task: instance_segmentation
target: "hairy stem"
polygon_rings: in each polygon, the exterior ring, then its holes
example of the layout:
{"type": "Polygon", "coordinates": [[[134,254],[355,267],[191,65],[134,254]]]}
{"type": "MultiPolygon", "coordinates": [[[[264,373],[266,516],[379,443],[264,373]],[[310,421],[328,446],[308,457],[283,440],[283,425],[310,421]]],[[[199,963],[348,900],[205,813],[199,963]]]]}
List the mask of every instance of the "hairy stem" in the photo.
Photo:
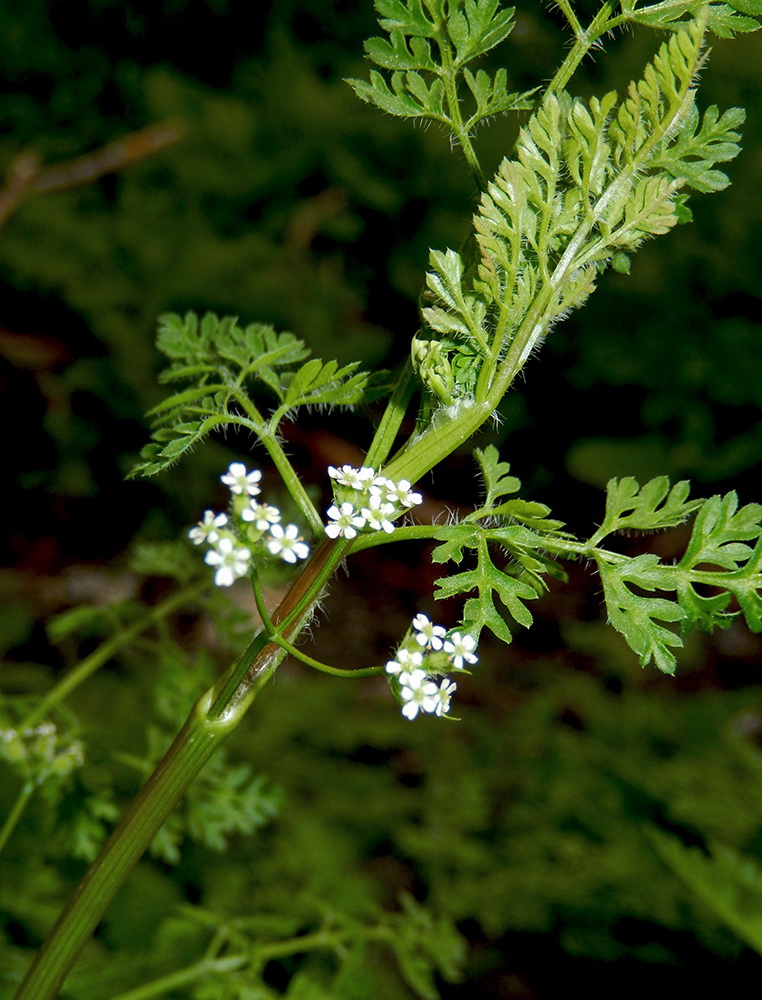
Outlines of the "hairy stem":
{"type": "Polygon", "coordinates": [[[283,482],[314,534],[319,535],[322,531],[322,521],[320,516],[276,436],[277,421],[265,421],[245,392],[235,392],[236,400],[251,422],[251,427],[268,453],[281,476],[283,482]]]}
{"type": "Polygon", "coordinates": [[[444,20],[437,23],[437,42],[440,54],[441,64],[440,78],[444,86],[444,94],[449,118],[447,122],[463,152],[479,191],[485,190],[487,181],[477,157],[461,114],[457,83],[458,67],[454,64],[452,47],[444,20]]]}
{"type": "MultiPolygon", "coordinates": [[[[617,0],[605,0],[586,30],[582,30],[578,22],[575,31],[575,41],[562,63],[546,89],[546,94],[555,93],[565,90],[569,82],[579,65],[602,36],[614,26],[614,15],[618,5],[617,0]]],[[[558,4],[566,12],[567,4],[558,4]]]]}

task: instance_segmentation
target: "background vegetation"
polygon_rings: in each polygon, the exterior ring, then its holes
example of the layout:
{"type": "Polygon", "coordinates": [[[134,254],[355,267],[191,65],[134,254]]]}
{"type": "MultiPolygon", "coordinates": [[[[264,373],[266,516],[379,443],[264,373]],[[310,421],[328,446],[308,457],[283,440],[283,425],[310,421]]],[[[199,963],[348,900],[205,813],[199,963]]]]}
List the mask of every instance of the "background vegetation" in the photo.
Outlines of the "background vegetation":
{"type": "MultiPolygon", "coordinates": [[[[268,995],[229,972],[176,987],[176,997],[410,997],[414,971],[402,978],[382,929],[397,913],[420,925],[414,948],[440,943],[443,997],[555,997],[561,983],[583,986],[591,997],[694,982],[706,989],[760,966],[748,942],[666,865],[655,830],[685,845],[724,846],[762,864],[760,641],[740,625],[688,644],[675,681],[641,668],[602,620],[595,586],[580,567],[540,603],[537,626],[506,650],[483,646],[481,667],[465,688],[460,724],[400,719],[382,682],[345,684],[288,665],[124,889],[67,988],[72,998],[107,998],[195,962],[213,931],[258,944],[268,995]],[[274,943],[328,927],[354,949],[278,950],[274,943]],[[462,946],[468,946],[460,983],[445,982],[462,946]]],[[[152,332],[159,312],[209,309],[294,330],[323,357],[391,368],[408,349],[428,247],[458,246],[468,229],[472,189],[467,171],[438,132],[413,130],[359,103],[342,79],[363,74],[362,41],[376,30],[371,4],[275,0],[256,9],[237,0],[175,0],[152,7],[114,0],[33,0],[20,7],[3,4],[0,165],[6,174],[23,150],[33,150],[45,164],[66,162],[159,121],[178,131],[180,140],[88,185],[29,197],[17,205],[0,232],[0,377],[7,512],[0,589],[1,682],[11,714],[17,692],[39,694],[119,627],[172,592],[169,578],[150,575],[154,544],[177,537],[211,504],[225,462],[248,452],[249,442],[228,438],[149,484],[122,481],[146,437],[142,413],[159,398],[152,332]]],[[[588,306],[555,330],[493,432],[528,492],[583,531],[603,505],[600,488],[611,475],[690,477],[704,496],[736,487],[743,502],[760,499],[762,329],[759,323],[762,39],[755,35],[715,43],[700,102],[748,108],[743,154],[730,166],[731,189],[693,202],[695,221],[640,251],[629,276],[608,274],[588,306]]],[[[215,634],[195,604],[119,653],[55,715],[60,731],[85,742],[85,766],[34,798],[5,851],[0,891],[0,997],[27,962],[118,811],[126,804],[200,687],[223,665],[232,634],[252,614],[244,593],[215,634]]],[[[335,586],[315,640],[321,659],[352,666],[382,661],[417,609],[448,618],[430,599],[434,575],[427,552],[390,549],[358,557],[352,577],[335,586]]],[[[539,1],[520,4],[518,28],[501,52],[516,91],[549,77],[564,47],[562,29],[539,1]]],[[[327,464],[351,461],[368,438],[366,412],[290,430],[290,447],[317,492],[327,464]]],[[[575,85],[585,93],[620,87],[639,71],[658,41],[646,33],[615,41],[575,85]]],[[[427,483],[429,514],[472,503],[472,461],[465,453],[427,483]]],[[[499,121],[479,137],[484,166],[493,170],[513,143],[512,125],[499,121]]],[[[17,771],[0,761],[0,815],[10,807],[18,791],[17,771]]],[[[680,551],[679,531],[659,537],[662,554],[680,551]]]]}

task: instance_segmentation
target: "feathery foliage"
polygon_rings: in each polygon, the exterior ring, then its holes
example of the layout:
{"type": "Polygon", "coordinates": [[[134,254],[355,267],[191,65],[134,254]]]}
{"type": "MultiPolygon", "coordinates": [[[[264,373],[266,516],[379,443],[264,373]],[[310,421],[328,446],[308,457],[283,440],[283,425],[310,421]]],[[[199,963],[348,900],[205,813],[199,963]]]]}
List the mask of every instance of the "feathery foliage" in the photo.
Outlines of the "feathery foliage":
{"type": "Polygon", "coordinates": [[[620,0],[621,13],[620,18],[622,23],[638,24],[658,29],[669,30],[682,23],[686,17],[695,17],[706,10],[709,29],[719,37],[728,38],[737,34],[756,30],[760,24],[754,19],[762,16],[762,3],[758,0],[728,0],[728,2],[714,2],[707,3],[703,0],[663,0],[657,3],[644,4],[639,0],[620,0]]]}
{"type": "Polygon", "coordinates": [[[682,187],[706,192],[720,190],[728,180],[714,165],[736,156],[743,111],[734,108],[722,114],[713,106],[702,116],[695,107],[694,80],[703,63],[704,22],[696,21],[675,32],[661,47],[640,81],[631,83],[623,101],[613,92],[587,102],[564,93],[548,93],[520,135],[514,160],[505,159],[483,196],[474,221],[480,261],[476,273],[469,272],[457,252],[433,253],[427,283],[430,303],[422,312],[431,331],[467,342],[487,372],[481,386],[485,396],[493,384],[503,389],[555,322],[586,301],[600,272],[617,256],[618,265],[647,238],[668,232],[684,213],[682,187]]]}
{"type": "Polygon", "coordinates": [[[682,645],[681,637],[659,622],[679,623],[682,636],[698,629],[707,631],[729,625],[732,619],[742,613],[751,631],[762,631],[762,505],[752,503],[739,508],[735,493],[687,502],[687,483],[680,483],[670,489],[666,477],[659,477],[639,489],[633,479],[609,483],[606,519],[591,541],[590,553],[601,576],[610,621],[638,655],[643,666],[653,659],[660,670],[673,674],[676,660],[669,647],[682,645]],[[675,564],[664,564],[651,552],[627,559],[598,547],[601,539],[620,529],[647,531],[675,525],[696,511],[691,537],[682,558],[675,564]],[[738,610],[728,610],[734,598],[738,610]],[[754,548],[746,543],[756,540],[754,548]],[[675,599],[665,595],[675,592],[675,599]]]}
{"type": "Polygon", "coordinates": [[[465,150],[473,132],[481,123],[495,115],[530,107],[533,92],[508,93],[507,72],[503,67],[491,76],[481,68],[474,72],[468,65],[505,40],[513,29],[515,9],[501,7],[499,0],[467,0],[463,3],[454,3],[449,0],[375,0],[380,25],[390,38],[373,38],[364,43],[367,57],[391,77],[372,69],[369,82],[353,79],[348,81],[359,98],[387,113],[400,117],[433,121],[445,126],[465,150]],[[471,107],[464,117],[459,104],[466,95],[471,107]]]}
{"type": "Polygon", "coordinates": [[[556,562],[545,553],[544,542],[547,538],[571,538],[560,521],[551,518],[548,506],[518,498],[505,499],[520,490],[520,481],[509,474],[509,464],[500,461],[494,445],[475,452],[486,494],[485,503],[458,523],[438,529],[435,537],[443,541],[432,553],[433,563],[462,562],[466,551],[473,553],[476,563],[474,568],[437,580],[435,597],[442,599],[477,590],[477,596],[469,598],[464,605],[462,629],[477,636],[485,626],[504,642],[511,642],[511,632],[495,600],[497,596],[512,620],[528,628],[534,620],[526,602],[536,599],[547,587],[544,577],[547,573],[563,579],[563,572],[556,562]],[[501,567],[496,566],[492,554],[496,548],[511,560],[501,567]]]}
{"type": "Polygon", "coordinates": [[[311,354],[302,341],[289,332],[277,333],[271,326],[254,323],[241,328],[235,318],[207,314],[200,320],[191,312],[183,318],[172,314],[162,316],[156,345],[172,362],[160,377],[163,383],[192,383],[168,398],[151,410],[154,426],[153,441],[142,450],[141,460],[130,475],[153,475],[167,468],[213,430],[229,425],[243,426],[274,446],[278,424],[301,407],[352,406],[364,398],[369,383],[369,374],[358,371],[359,362],[341,366],[335,361],[305,360],[311,354]],[[275,399],[275,405],[266,417],[254,402],[253,395],[264,392],[275,399]]]}
{"type": "Polygon", "coordinates": [[[442,541],[432,554],[433,562],[462,562],[466,551],[473,553],[475,567],[437,581],[437,599],[476,592],[464,605],[462,628],[477,635],[485,625],[504,642],[511,642],[510,629],[495,599],[496,595],[513,621],[528,628],[533,619],[526,604],[547,589],[546,576],[565,577],[557,558],[593,560],[600,575],[609,621],[645,665],[652,661],[665,673],[674,674],[676,659],[670,648],[682,646],[682,638],[694,631],[726,627],[741,613],[752,632],[762,631],[762,505],[752,503],[739,508],[736,494],[689,500],[687,481],[670,486],[666,477],[657,477],[640,487],[634,479],[613,480],[608,483],[605,517],[599,529],[586,542],[574,538],[543,504],[507,497],[521,488],[493,446],[475,453],[486,489],[486,503],[454,525],[438,529],[435,536],[442,541]],[[617,532],[649,532],[675,527],[694,515],[695,519],[689,543],[677,564],[664,564],[653,552],[629,557],[602,547],[601,542],[617,532]],[[509,562],[498,568],[491,552],[498,549],[509,562]],[[680,635],[667,626],[679,622],[680,635]]]}

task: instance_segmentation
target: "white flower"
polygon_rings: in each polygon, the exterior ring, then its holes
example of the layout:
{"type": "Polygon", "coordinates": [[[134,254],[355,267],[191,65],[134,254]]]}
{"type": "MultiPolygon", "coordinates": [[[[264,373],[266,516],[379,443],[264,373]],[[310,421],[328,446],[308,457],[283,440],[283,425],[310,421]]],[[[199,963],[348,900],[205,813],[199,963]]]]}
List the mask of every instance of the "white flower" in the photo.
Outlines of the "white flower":
{"type": "Polygon", "coordinates": [[[245,508],[241,511],[241,519],[247,522],[254,522],[257,529],[261,531],[267,531],[271,526],[280,522],[281,518],[281,514],[278,508],[272,505],[266,504],[261,504],[251,499],[249,507],[245,508]]]}
{"type": "Polygon", "coordinates": [[[248,572],[251,556],[250,549],[243,547],[235,547],[233,540],[228,537],[223,537],[216,543],[216,547],[208,551],[205,557],[206,564],[216,568],[214,579],[215,584],[219,586],[230,586],[237,578],[245,576],[248,572]]]}
{"type": "Polygon", "coordinates": [[[429,647],[434,650],[438,650],[442,649],[443,643],[443,638],[446,634],[446,629],[441,626],[433,625],[426,615],[418,614],[411,624],[416,633],[416,641],[423,647],[429,647]]]}
{"type": "Polygon", "coordinates": [[[411,491],[411,483],[406,480],[401,480],[396,483],[387,479],[384,490],[384,494],[387,501],[391,502],[401,507],[409,507],[421,504],[423,501],[422,494],[411,491]]]}
{"type": "Polygon", "coordinates": [[[406,670],[416,669],[421,666],[423,659],[423,654],[419,651],[415,651],[402,647],[397,652],[395,658],[406,670]]]}
{"type": "Polygon", "coordinates": [[[464,669],[464,661],[472,664],[477,662],[478,658],[473,651],[476,647],[476,641],[471,635],[463,635],[459,632],[454,632],[444,643],[444,650],[450,657],[456,669],[464,669]]]}
{"type": "Polygon", "coordinates": [[[210,510],[206,510],[203,515],[202,520],[195,526],[189,530],[188,534],[191,540],[198,545],[208,542],[213,545],[219,538],[218,528],[222,527],[228,523],[227,515],[222,513],[216,514],[210,510]]]}
{"type": "Polygon", "coordinates": [[[420,710],[427,713],[434,712],[438,703],[438,687],[421,668],[408,672],[402,672],[399,677],[401,686],[400,693],[402,698],[405,703],[402,708],[402,714],[410,720],[414,719],[420,710]]]}
{"type": "Polygon", "coordinates": [[[285,561],[293,564],[299,559],[306,559],[309,554],[309,547],[299,535],[297,526],[293,524],[287,525],[285,529],[280,524],[273,524],[270,528],[270,538],[267,543],[268,551],[274,555],[278,555],[285,561]]]}
{"type": "Polygon", "coordinates": [[[249,473],[243,463],[234,462],[229,465],[228,472],[220,477],[222,482],[229,487],[231,492],[236,495],[247,494],[252,497],[261,493],[258,484],[262,475],[261,471],[255,470],[249,473]]]}
{"type": "Polygon", "coordinates": [[[357,469],[345,463],[340,469],[329,465],[328,472],[330,477],[336,480],[339,484],[347,486],[357,490],[365,490],[375,475],[375,470],[369,467],[364,467],[357,469]]]}
{"type": "Polygon", "coordinates": [[[371,495],[369,499],[369,507],[361,509],[361,514],[367,523],[367,526],[375,530],[382,530],[390,534],[394,529],[394,525],[387,517],[395,512],[392,504],[382,502],[380,496],[375,495],[371,495]]]}
{"type": "Polygon", "coordinates": [[[436,693],[436,702],[434,711],[437,716],[441,716],[447,714],[450,708],[451,699],[457,687],[456,682],[451,682],[446,678],[441,681],[436,693]]]}
{"type": "Polygon", "coordinates": [[[381,475],[374,477],[372,484],[370,486],[370,490],[372,494],[379,494],[388,486],[393,485],[392,481],[381,475]]]}
{"type": "Polygon", "coordinates": [[[333,504],[326,513],[333,522],[326,525],[325,532],[331,538],[342,536],[348,539],[353,539],[357,534],[357,529],[365,526],[365,518],[357,514],[352,504],[345,502],[338,507],[333,504]]]}
{"type": "Polygon", "coordinates": [[[416,651],[412,651],[402,647],[397,652],[394,659],[387,662],[385,669],[388,674],[395,675],[404,672],[409,672],[420,667],[423,661],[423,653],[416,651]]]}

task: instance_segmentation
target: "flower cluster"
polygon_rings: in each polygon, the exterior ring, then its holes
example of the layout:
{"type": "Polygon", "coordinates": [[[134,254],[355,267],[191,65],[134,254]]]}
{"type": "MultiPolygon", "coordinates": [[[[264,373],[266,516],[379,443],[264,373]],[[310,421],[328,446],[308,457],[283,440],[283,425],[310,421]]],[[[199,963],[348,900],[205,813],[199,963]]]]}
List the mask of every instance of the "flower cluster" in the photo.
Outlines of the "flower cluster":
{"type": "Polygon", "coordinates": [[[215,570],[214,581],[219,586],[230,586],[235,580],[248,574],[255,555],[267,555],[277,557],[292,564],[309,556],[309,546],[303,541],[295,524],[282,526],[279,508],[253,499],[260,494],[261,471],[257,470],[249,472],[242,463],[233,462],[220,480],[229,487],[231,498],[230,515],[206,510],[201,521],[189,531],[189,536],[196,545],[209,545],[205,560],[215,570]]]}
{"type": "Polygon", "coordinates": [[[332,538],[343,537],[351,540],[362,530],[392,532],[394,528],[393,520],[405,510],[422,502],[421,494],[413,491],[410,483],[406,480],[394,481],[378,474],[370,467],[355,468],[344,464],[341,468],[330,466],[327,471],[334,482],[335,503],[327,510],[329,521],[325,528],[326,534],[332,538]]]}
{"type": "Polygon", "coordinates": [[[67,738],[58,732],[55,725],[49,722],[44,722],[32,728],[27,728],[19,731],[13,728],[0,728],[0,760],[4,760],[9,764],[27,781],[40,785],[54,777],[63,780],[76,768],[81,767],[84,762],[84,749],[82,743],[76,739],[67,742],[67,738]]]}
{"type": "Polygon", "coordinates": [[[472,636],[456,631],[449,635],[443,626],[435,625],[424,614],[418,614],[413,620],[411,628],[392,660],[388,661],[385,668],[392,686],[402,702],[402,714],[411,721],[421,712],[443,716],[449,712],[451,699],[458,685],[445,676],[438,684],[435,676],[452,671],[466,671],[466,664],[476,663],[478,659],[475,653],[476,641],[472,636]]]}

